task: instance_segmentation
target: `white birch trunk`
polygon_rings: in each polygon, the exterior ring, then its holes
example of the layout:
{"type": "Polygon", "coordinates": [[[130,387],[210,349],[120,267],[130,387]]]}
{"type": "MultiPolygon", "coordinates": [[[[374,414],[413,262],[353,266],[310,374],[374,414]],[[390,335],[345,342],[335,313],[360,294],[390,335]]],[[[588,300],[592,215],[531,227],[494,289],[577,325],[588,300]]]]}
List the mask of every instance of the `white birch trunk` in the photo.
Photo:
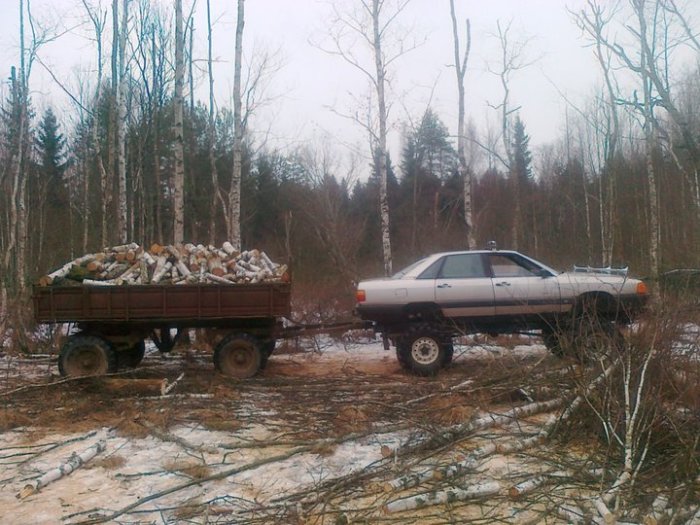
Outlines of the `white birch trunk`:
{"type": "Polygon", "coordinates": [[[237,0],[237,20],[235,40],[234,85],[233,93],[234,117],[233,168],[228,203],[228,221],[227,236],[236,251],[241,249],[240,209],[241,199],[242,158],[243,148],[242,96],[241,87],[241,76],[244,21],[244,0],[237,0]]]}
{"type": "Polygon", "coordinates": [[[416,509],[431,505],[437,505],[455,501],[461,501],[480,498],[491,497],[498,495],[501,491],[501,484],[495,481],[491,481],[474,485],[466,489],[452,489],[424,494],[392,501],[387,504],[385,508],[387,513],[399,512],[416,509]]]}
{"type": "Polygon", "coordinates": [[[372,0],[373,45],[374,49],[374,57],[376,72],[376,87],[378,106],[379,125],[378,148],[378,166],[380,182],[379,187],[379,203],[381,223],[382,248],[385,276],[392,275],[392,255],[390,235],[390,225],[387,182],[388,177],[387,162],[387,127],[388,113],[385,98],[385,79],[386,73],[381,44],[380,15],[383,2],[379,0],[372,0]]]}
{"type": "Polygon", "coordinates": [[[126,98],[125,94],[126,72],[126,43],[128,31],[128,6],[129,0],[122,0],[122,8],[119,41],[119,77],[116,87],[117,118],[116,122],[117,146],[118,192],[117,201],[117,231],[119,242],[125,242],[128,237],[127,224],[127,193],[126,170],[126,98]]]}
{"type": "Polygon", "coordinates": [[[454,60],[457,84],[458,96],[458,135],[457,139],[458,167],[460,177],[463,183],[464,221],[467,232],[467,249],[474,249],[476,245],[473,217],[472,200],[472,180],[471,173],[468,167],[466,157],[465,101],[464,79],[470,52],[471,43],[470,22],[466,20],[466,40],[464,55],[460,57],[459,35],[454,5],[454,0],[450,0],[450,11],[452,22],[454,49],[454,60]]]}
{"type": "Polygon", "coordinates": [[[173,232],[174,243],[180,243],[184,241],[184,151],[183,110],[184,102],[183,95],[184,73],[184,53],[182,0],[176,0],[175,11],[175,81],[174,104],[174,132],[175,136],[174,151],[175,162],[174,169],[173,200],[174,217],[173,232]]]}
{"type": "Polygon", "coordinates": [[[39,478],[28,484],[17,494],[17,498],[23,499],[37,492],[50,483],[70,474],[77,469],[92,459],[98,454],[102,452],[106,449],[106,443],[103,439],[78,454],[74,453],[66,462],[53,469],[49,470],[39,478]]]}

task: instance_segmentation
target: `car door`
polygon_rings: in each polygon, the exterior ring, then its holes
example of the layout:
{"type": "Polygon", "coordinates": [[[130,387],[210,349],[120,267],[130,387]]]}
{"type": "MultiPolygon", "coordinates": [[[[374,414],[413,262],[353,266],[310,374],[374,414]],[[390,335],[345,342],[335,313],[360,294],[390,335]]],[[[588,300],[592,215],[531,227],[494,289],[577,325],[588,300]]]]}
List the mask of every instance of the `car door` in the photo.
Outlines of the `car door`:
{"type": "Polygon", "coordinates": [[[435,298],[445,317],[458,319],[463,318],[485,318],[492,319],[495,313],[493,284],[482,253],[463,253],[446,255],[437,273],[435,281],[435,298]]]}
{"type": "Polygon", "coordinates": [[[525,318],[534,318],[559,313],[562,307],[559,285],[557,279],[545,272],[532,261],[515,253],[493,253],[487,255],[492,275],[495,304],[495,314],[497,318],[501,316],[521,316],[525,318]]]}

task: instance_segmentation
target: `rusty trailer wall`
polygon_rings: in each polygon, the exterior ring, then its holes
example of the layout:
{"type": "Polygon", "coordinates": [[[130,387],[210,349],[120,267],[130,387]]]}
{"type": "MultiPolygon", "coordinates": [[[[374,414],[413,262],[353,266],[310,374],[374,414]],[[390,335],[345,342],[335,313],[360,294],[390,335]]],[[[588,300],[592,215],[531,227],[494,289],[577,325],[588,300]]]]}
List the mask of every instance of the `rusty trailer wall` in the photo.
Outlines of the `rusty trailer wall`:
{"type": "Polygon", "coordinates": [[[284,317],[290,316],[291,285],[287,283],[262,283],[234,285],[200,284],[182,286],[170,285],[94,286],[69,286],[35,287],[33,293],[35,319],[39,322],[47,323],[101,321],[109,322],[122,321],[194,321],[239,318],[284,317]]]}

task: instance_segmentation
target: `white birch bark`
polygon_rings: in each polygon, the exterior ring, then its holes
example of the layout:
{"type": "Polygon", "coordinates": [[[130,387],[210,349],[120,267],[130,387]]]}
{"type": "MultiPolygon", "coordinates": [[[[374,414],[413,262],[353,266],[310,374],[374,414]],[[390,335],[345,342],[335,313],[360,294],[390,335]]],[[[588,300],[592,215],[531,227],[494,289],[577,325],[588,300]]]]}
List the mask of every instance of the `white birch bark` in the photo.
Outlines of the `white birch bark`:
{"type": "Polygon", "coordinates": [[[209,229],[209,243],[215,243],[217,232],[216,228],[217,208],[218,203],[222,201],[222,196],[220,191],[218,173],[215,154],[215,109],[213,65],[212,52],[212,30],[210,0],[207,0],[207,39],[208,45],[207,66],[209,89],[209,96],[208,147],[209,145],[208,157],[212,183],[212,190],[209,229]]]}
{"type": "Polygon", "coordinates": [[[463,184],[464,219],[467,232],[467,249],[474,249],[476,244],[473,217],[472,198],[472,181],[471,172],[468,168],[466,157],[465,101],[465,94],[464,81],[471,45],[470,19],[466,19],[466,40],[464,54],[460,57],[460,50],[459,35],[454,5],[454,0],[450,0],[450,11],[452,22],[454,49],[454,60],[457,84],[458,96],[458,134],[457,138],[458,168],[463,184]]]}
{"type": "Polygon", "coordinates": [[[106,442],[101,440],[78,454],[74,453],[66,462],[44,473],[41,477],[26,485],[17,496],[19,499],[23,499],[37,492],[50,483],[70,474],[77,469],[92,459],[98,454],[102,452],[106,449],[106,442]]]}
{"type": "Polygon", "coordinates": [[[237,0],[237,20],[235,40],[234,84],[233,91],[234,119],[233,168],[228,199],[228,220],[227,237],[236,250],[241,250],[240,206],[241,202],[241,188],[243,141],[242,104],[241,81],[243,37],[245,18],[244,0],[237,0]]]}
{"type": "Polygon", "coordinates": [[[501,492],[501,485],[496,481],[491,481],[473,485],[466,489],[459,489],[455,488],[441,491],[437,491],[392,501],[386,505],[385,510],[389,513],[405,511],[420,508],[431,505],[437,505],[454,501],[460,501],[488,497],[493,497],[501,492]]]}
{"type": "Polygon", "coordinates": [[[118,194],[117,199],[117,233],[119,242],[126,242],[128,237],[127,224],[127,193],[126,170],[126,119],[127,115],[125,90],[126,76],[126,44],[128,29],[128,8],[129,0],[122,0],[122,8],[119,39],[119,78],[116,84],[116,90],[117,118],[116,123],[117,145],[118,194]]]}
{"type": "Polygon", "coordinates": [[[381,44],[380,15],[383,2],[379,0],[372,0],[373,47],[376,72],[375,84],[377,96],[379,124],[378,147],[378,167],[380,180],[379,189],[379,203],[381,223],[382,248],[385,276],[392,275],[392,259],[387,181],[388,177],[387,164],[387,125],[388,115],[385,98],[386,67],[383,56],[381,44]]]}
{"type": "Polygon", "coordinates": [[[175,9],[175,76],[174,109],[174,132],[175,136],[174,151],[174,161],[173,207],[174,213],[173,238],[175,243],[184,242],[184,151],[183,110],[184,102],[183,95],[184,73],[184,53],[182,0],[176,0],[175,9]]]}

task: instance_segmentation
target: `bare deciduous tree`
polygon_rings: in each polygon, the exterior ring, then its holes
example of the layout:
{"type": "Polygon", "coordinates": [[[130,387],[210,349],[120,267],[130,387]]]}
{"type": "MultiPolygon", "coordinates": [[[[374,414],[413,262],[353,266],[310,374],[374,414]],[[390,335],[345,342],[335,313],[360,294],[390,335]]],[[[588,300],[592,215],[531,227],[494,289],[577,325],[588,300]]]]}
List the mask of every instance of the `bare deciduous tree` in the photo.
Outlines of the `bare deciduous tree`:
{"type": "Polygon", "coordinates": [[[355,116],[350,118],[365,128],[372,138],[372,158],[376,160],[379,177],[379,202],[384,270],[386,275],[392,274],[392,258],[387,181],[388,152],[387,144],[389,109],[387,105],[386,94],[388,79],[388,68],[393,62],[416,46],[415,42],[406,45],[404,36],[390,34],[398,18],[411,0],[397,0],[393,2],[387,2],[383,0],[361,0],[357,6],[341,8],[338,3],[332,5],[333,13],[332,25],[327,35],[331,38],[332,49],[321,47],[323,51],[340,57],[363,74],[368,79],[376,96],[377,127],[355,116]],[[371,52],[371,62],[358,57],[355,47],[359,41],[371,52]],[[393,50],[390,45],[392,38],[399,45],[393,50]]]}
{"type": "Polygon", "coordinates": [[[176,0],[175,9],[175,81],[174,104],[174,132],[175,136],[174,155],[175,159],[173,193],[174,224],[173,225],[173,239],[176,244],[184,241],[184,140],[183,113],[184,99],[183,95],[184,73],[184,46],[182,0],[176,0]]]}
{"type": "Polygon", "coordinates": [[[237,19],[235,43],[234,84],[233,90],[234,122],[233,165],[228,201],[227,228],[227,235],[230,241],[237,250],[241,250],[241,230],[240,217],[243,141],[242,95],[241,80],[244,24],[244,0],[238,0],[237,7],[237,19]]]}
{"type": "Polygon", "coordinates": [[[472,175],[468,167],[466,157],[465,103],[465,93],[464,82],[471,46],[471,35],[469,18],[466,22],[466,39],[464,51],[460,50],[459,34],[454,4],[454,0],[450,0],[450,10],[452,25],[454,48],[454,61],[458,93],[458,135],[457,150],[459,163],[458,165],[460,177],[463,182],[464,220],[467,231],[467,246],[470,250],[476,247],[472,203],[472,175]]]}

